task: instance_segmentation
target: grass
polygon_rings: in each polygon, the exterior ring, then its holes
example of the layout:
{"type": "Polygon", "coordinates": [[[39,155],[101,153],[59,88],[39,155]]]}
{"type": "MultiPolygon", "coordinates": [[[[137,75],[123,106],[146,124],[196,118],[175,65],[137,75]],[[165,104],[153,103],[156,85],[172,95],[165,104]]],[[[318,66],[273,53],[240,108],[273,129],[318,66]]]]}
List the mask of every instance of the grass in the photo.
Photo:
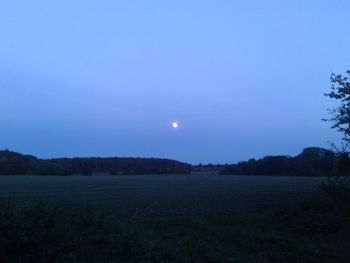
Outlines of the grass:
{"type": "Polygon", "coordinates": [[[80,210],[74,210],[42,203],[34,203],[23,205],[7,202],[0,203],[0,262],[196,262],[345,262],[350,262],[350,198],[350,192],[345,191],[341,196],[336,186],[327,185],[319,196],[273,213],[245,216],[207,216],[119,217],[98,212],[87,207],[80,210]]]}
{"type": "Polygon", "coordinates": [[[265,211],[270,208],[274,209],[278,206],[284,206],[292,201],[312,194],[324,178],[260,176],[229,176],[204,174],[206,175],[156,175],[134,176],[92,176],[88,177],[78,176],[0,176],[0,200],[13,200],[17,203],[32,201],[43,201],[69,207],[80,207],[88,204],[98,210],[104,210],[107,214],[112,211],[122,215],[137,215],[167,216],[195,214],[226,214],[230,215],[265,211]]]}

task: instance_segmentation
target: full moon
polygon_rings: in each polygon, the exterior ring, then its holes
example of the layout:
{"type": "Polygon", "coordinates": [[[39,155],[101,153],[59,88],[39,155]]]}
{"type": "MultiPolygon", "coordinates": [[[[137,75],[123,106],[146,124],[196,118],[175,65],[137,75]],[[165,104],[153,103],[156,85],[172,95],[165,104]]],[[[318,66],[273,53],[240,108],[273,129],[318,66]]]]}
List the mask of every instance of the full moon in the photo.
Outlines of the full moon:
{"type": "Polygon", "coordinates": [[[179,126],[177,122],[173,122],[172,125],[172,127],[175,129],[179,127],[177,126],[179,126]]]}

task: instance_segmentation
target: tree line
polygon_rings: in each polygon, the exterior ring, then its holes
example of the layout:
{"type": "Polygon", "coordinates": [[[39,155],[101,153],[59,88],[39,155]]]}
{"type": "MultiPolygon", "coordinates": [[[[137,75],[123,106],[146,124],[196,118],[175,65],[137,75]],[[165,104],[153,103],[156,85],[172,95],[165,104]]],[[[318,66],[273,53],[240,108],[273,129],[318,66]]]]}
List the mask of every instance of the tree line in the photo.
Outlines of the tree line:
{"type": "Polygon", "coordinates": [[[348,175],[350,170],[350,164],[348,154],[338,154],[326,149],[315,147],[304,148],[301,154],[294,157],[286,156],[267,156],[258,160],[252,159],[246,161],[238,162],[237,164],[227,165],[222,169],[221,173],[224,174],[251,175],[282,175],[305,176],[317,176],[340,175],[348,175]]]}
{"type": "Polygon", "coordinates": [[[147,158],[122,158],[118,157],[104,158],[60,158],[44,160],[45,159],[39,159],[31,155],[25,155],[7,150],[3,151],[0,151],[0,175],[71,175],[75,174],[86,175],[91,175],[95,173],[107,173],[112,175],[133,174],[165,174],[186,173],[190,173],[191,169],[191,165],[181,162],[169,159],[147,158]]]}

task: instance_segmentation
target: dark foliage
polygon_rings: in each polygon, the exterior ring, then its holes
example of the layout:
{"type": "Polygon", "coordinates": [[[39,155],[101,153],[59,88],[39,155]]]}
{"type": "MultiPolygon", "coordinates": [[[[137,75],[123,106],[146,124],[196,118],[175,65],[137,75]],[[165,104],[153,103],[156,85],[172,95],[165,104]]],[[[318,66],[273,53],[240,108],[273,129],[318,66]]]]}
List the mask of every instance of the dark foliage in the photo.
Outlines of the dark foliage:
{"type": "Polygon", "coordinates": [[[337,100],[340,102],[340,106],[334,109],[330,109],[329,111],[331,118],[325,120],[333,123],[332,129],[333,128],[340,132],[343,136],[342,138],[346,145],[350,143],[350,83],[349,79],[350,75],[350,71],[346,71],[345,76],[338,74],[331,74],[331,82],[332,84],[330,93],[326,93],[325,96],[329,97],[329,98],[337,100]]]}
{"type": "Polygon", "coordinates": [[[334,150],[335,148],[339,156],[337,163],[337,172],[342,175],[350,175],[350,162],[349,158],[350,140],[350,80],[349,82],[350,74],[350,69],[344,74],[331,74],[331,92],[323,94],[331,99],[336,100],[339,104],[338,106],[332,109],[328,109],[330,117],[329,119],[324,119],[324,121],[328,121],[333,123],[332,128],[335,129],[342,134],[342,138],[341,149],[333,144],[334,150]]]}
{"type": "Polygon", "coordinates": [[[346,165],[347,161],[342,161],[341,156],[338,156],[330,150],[314,147],[303,149],[303,152],[297,156],[293,157],[287,156],[268,156],[258,160],[252,159],[232,165],[228,165],[222,170],[222,174],[256,175],[288,175],[311,176],[323,176],[338,173],[337,169],[338,163],[342,163],[342,165],[346,165]]]}
{"type": "Polygon", "coordinates": [[[311,199],[302,201],[296,204],[292,207],[284,210],[281,217],[296,231],[315,237],[327,235],[340,236],[348,238],[350,235],[350,190],[348,178],[338,177],[339,178],[334,178],[322,183],[318,195],[316,195],[311,199]]]}
{"type": "Polygon", "coordinates": [[[58,164],[56,164],[50,161],[37,159],[36,157],[29,155],[24,155],[6,150],[4,151],[0,151],[0,175],[18,175],[23,174],[21,175],[31,174],[46,175],[53,174],[57,175],[58,174],[66,174],[65,168],[58,164]]]}
{"type": "Polygon", "coordinates": [[[6,150],[4,151],[0,151],[0,175],[69,175],[73,174],[90,175],[94,173],[109,173],[113,175],[126,174],[161,174],[184,173],[189,173],[191,170],[191,166],[182,162],[166,159],[144,158],[120,158],[116,157],[110,158],[66,158],[46,160],[42,160],[30,155],[24,155],[6,150]]]}
{"type": "Polygon", "coordinates": [[[108,172],[112,175],[129,174],[127,175],[138,174],[161,174],[184,173],[189,173],[191,170],[191,166],[187,164],[172,160],[167,159],[145,158],[122,158],[115,157],[111,158],[78,158],[68,159],[70,158],[53,159],[50,161],[63,167],[64,167],[69,174],[78,174],[89,175],[100,172],[108,172]]]}

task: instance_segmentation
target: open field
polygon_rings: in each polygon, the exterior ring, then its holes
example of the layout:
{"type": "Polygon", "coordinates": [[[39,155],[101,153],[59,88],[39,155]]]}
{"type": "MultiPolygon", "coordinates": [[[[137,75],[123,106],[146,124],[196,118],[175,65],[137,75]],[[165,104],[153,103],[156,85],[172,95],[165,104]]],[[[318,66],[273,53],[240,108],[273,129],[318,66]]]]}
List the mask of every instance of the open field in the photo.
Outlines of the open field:
{"type": "Polygon", "coordinates": [[[277,208],[297,199],[312,194],[318,186],[322,178],[263,176],[231,176],[208,174],[203,175],[198,174],[194,175],[153,175],[131,176],[92,176],[88,177],[78,176],[0,176],[0,200],[9,200],[17,202],[30,201],[43,201],[57,204],[81,207],[88,206],[103,210],[107,209],[110,213],[126,215],[159,215],[222,214],[239,214],[264,211],[270,208],[277,208]]]}
{"type": "Polygon", "coordinates": [[[259,262],[263,263],[276,262],[334,262],[345,263],[350,262],[350,242],[349,237],[350,225],[349,194],[341,195],[331,187],[326,191],[320,192],[319,184],[324,178],[249,176],[225,176],[208,174],[202,175],[99,176],[85,177],[80,176],[58,177],[32,176],[0,176],[0,262],[58,262],[212,262],[259,262]]]}

